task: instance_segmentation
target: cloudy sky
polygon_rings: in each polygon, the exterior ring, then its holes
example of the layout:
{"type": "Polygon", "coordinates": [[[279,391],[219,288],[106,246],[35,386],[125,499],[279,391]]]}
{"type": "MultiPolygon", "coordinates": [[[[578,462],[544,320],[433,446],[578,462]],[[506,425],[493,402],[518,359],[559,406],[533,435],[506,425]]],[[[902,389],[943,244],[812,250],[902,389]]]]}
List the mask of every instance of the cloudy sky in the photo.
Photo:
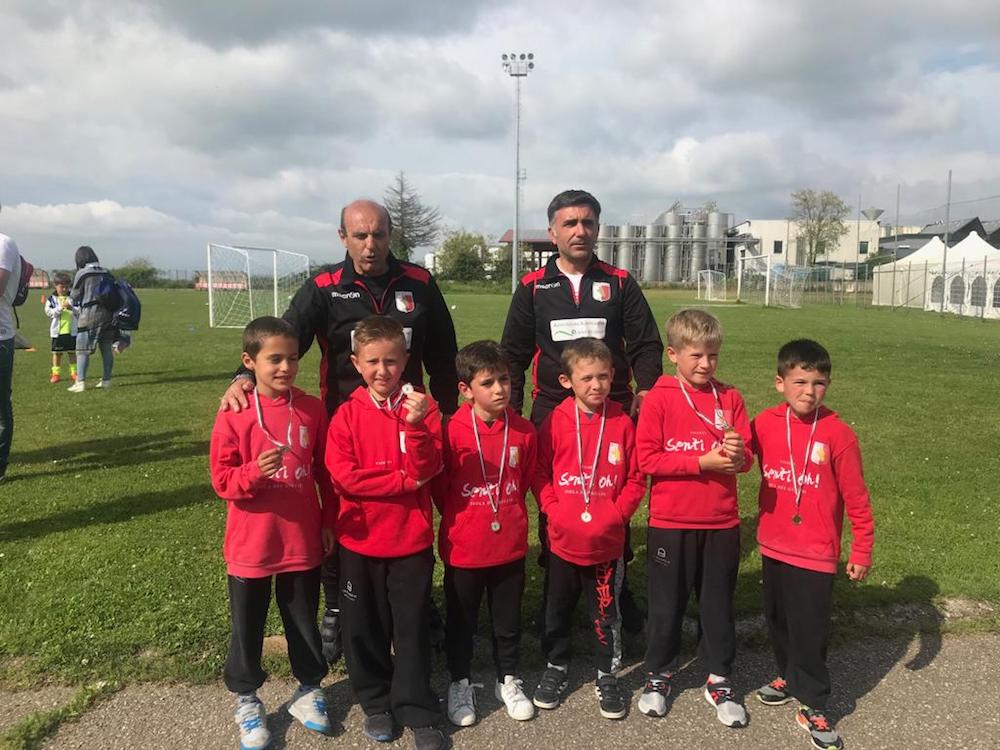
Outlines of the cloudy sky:
{"type": "MultiPolygon", "coordinates": [[[[845,200],[895,210],[896,184],[902,183],[904,221],[939,218],[948,168],[954,169],[954,200],[968,201],[1000,193],[1000,4],[993,0],[883,0],[879,2],[788,0],[669,2],[421,0],[288,0],[0,0],[0,232],[11,235],[37,266],[65,266],[77,245],[90,243],[109,266],[142,255],[164,268],[202,268],[207,241],[286,248],[326,260],[343,256],[334,232],[339,207],[356,195],[379,198],[400,169],[451,226],[498,235],[513,223],[513,82],[501,69],[501,53],[533,51],[538,66],[523,85],[522,164],[526,174],[521,226],[540,229],[549,197],[565,187],[589,188],[604,203],[604,221],[643,223],[677,200],[692,206],[711,200],[738,217],[779,218],[787,214],[789,192],[801,186],[836,190],[845,200]]],[[[1000,199],[956,205],[954,215],[1000,216],[1000,199]]]]}

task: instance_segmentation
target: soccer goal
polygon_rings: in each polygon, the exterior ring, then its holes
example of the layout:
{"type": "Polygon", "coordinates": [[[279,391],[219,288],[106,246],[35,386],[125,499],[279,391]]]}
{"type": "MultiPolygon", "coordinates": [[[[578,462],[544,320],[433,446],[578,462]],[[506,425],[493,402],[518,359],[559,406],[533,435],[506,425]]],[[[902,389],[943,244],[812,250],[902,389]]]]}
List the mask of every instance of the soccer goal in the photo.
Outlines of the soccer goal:
{"type": "Polygon", "coordinates": [[[737,297],[738,301],[757,305],[799,308],[802,302],[803,291],[809,270],[798,267],[772,264],[772,255],[766,253],[758,255],[740,255],[737,288],[737,297]]]}
{"type": "Polygon", "coordinates": [[[697,272],[697,297],[699,300],[714,301],[727,301],[727,281],[724,273],[716,270],[702,270],[697,272]]]}
{"type": "Polygon", "coordinates": [[[241,328],[254,318],[264,315],[280,316],[287,308],[292,297],[309,277],[310,265],[308,255],[275,249],[240,247],[209,243],[207,247],[208,269],[206,278],[197,280],[196,288],[208,289],[210,327],[241,328]]]}

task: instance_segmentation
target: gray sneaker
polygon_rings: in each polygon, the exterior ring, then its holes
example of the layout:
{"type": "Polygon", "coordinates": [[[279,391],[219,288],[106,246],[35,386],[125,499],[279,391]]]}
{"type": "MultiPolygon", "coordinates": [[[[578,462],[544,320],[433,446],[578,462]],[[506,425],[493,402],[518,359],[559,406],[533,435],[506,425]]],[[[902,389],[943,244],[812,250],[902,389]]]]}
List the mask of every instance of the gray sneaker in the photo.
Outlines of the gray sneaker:
{"type": "Polygon", "coordinates": [[[774,706],[784,705],[794,699],[787,690],[787,683],[782,677],[778,677],[767,684],[761,687],[756,691],[756,695],[759,701],[765,705],[774,706]]]}
{"type": "Polygon", "coordinates": [[[741,728],[747,726],[748,718],[745,708],[736,699],[731,683],[727,680],[714,683],[706,683],[704,694],[706,701],[716,709],[717,717],[720,722],[731,728],[741,728]]]}
{"type": "Polygon", "coordinates": [[[666,700],[671,691],[670,681],[671,675],[662,675],[648,674],[646,683],[637,704],[640,712],[651,717],[663,717],[667,711],[667,704],[666,700]]]}
{"type": "Polygon", "coordinates": [[[824,714],[819,711],[815,711],[807,707],[801,707],[796,715],[796,723],[810,734],[812,745],[820,750],[841,750],[843,746],[843,741],[824,714]]]}

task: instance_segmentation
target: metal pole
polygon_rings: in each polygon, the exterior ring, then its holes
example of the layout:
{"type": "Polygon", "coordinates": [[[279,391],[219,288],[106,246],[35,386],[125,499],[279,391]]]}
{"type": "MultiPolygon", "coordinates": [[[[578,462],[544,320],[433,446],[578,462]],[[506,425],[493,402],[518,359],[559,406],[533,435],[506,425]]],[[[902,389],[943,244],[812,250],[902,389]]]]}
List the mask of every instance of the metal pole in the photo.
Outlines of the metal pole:
{"type": "Polygon", "coordinates": [[[963,257],[962,261],[961,274],[961,278],[963,286],[962,289],[962,297],[959,304],[959,314],[960,316],[964,314],[964,306],[966,290],[967,289],[965,273],[965,258],[963,257]]]}
{"type": "Polygon", "coordinates": [[[512,243],[512,268],[511,289],[512,293],[516,291],[519,277],[520,256],[519,239],[519,214],[520,192],[519,140],[520,98],[520,77],[515,76],[515,95],[514,118],[515,151],[514,168],[515,183],[514,204],[514,221],[512,243]]]}
{"type": "Polygon", "coordinates": [[[772,253],[766,253],[766,267],[765,290],[764,307],[769,306],[770,300],[771,275],[772,265],[772,253]]]}
{"type": "Polygon", "coordinates": [[[899,223],[900,201],[900,192],[901,186],[898,182],[897,186],[896,207],[896,215],[894,227],[894,253],[892,283],[892,288],[890,302],[890,309],[893,309],[895,305],[896,266],[898,259],[898,233],[899,223]]]}
{"type": "MultiPolygon", "coordinates": [[[[942,273],[944,285],[947,288],[947,258],[949,237],[950,211],[952,180],[952,170],[948,170],[948,179],[946,209],[945,225],[944,246],[944,252],[942,266],[942,273]]],[[[944,306],[945,294],[942,293],[940,312],[944,313],[944,306]]]]}
{"type": "Polygon", "coordinates": [[[856,306],[857,306],[859,295],[859,268],[860,246],[860,229],[862,198],[862,194],[859,193],[858,206],[858,210],[856,226],[856,256],[854,272],[854,285],[856,306]]]}
{"type": "Polygon", "coordinates": [[[207,279],[208,285],[209,307],[210,309],[209,314],[210,320],[209,322],[210,328],[215,326],[214,311],[214,307],[213,303],[214,299],[212,286],[213,288],[211,243],[207,243],[207,279]]]}
{"type": "Polygon", "coordinates": [[[986,305],[989,299],[989,287],[987,282],[988,278],[987,273],[987,257],[984,255],[983,270],[983,280],[986,285],[984,292],[984,296],[983,303],[981,307],[981,320],[983,320],[985,316],[986,305]]]}
{"type": "Polygon", "coordinates": [[[737,275],[737,302],[742,301],[742,277],[743,255],[744,250],[741,250],[736,253],[737,275]]]}
{"type": "Polygon", "coordinates": [[[272,267],[273,289],[273,313],[274,317],[279,317],[278,302],[278,286],[277,263],[277,251],[272,251],[272,267]]]}

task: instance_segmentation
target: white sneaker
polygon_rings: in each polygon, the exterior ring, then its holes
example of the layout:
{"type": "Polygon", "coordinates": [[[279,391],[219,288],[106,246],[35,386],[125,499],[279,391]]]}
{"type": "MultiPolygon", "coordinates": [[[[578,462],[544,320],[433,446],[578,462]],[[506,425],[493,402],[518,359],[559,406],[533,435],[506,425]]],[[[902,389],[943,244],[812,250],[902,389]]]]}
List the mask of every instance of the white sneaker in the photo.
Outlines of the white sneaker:
{"type": "Polygon", "coordinates": [[[251,700],[241,701],[237,705],[234,717],[239,729],[241,750],[262,750],[270,745],[271,736],[266,726],[266,711],[259,699],[255,698],[251,700]]]}
{"type": "Polygon", "coordinates": [[[512,718],[519,721],[526,721],[534,717],[535,711],[533,704],[523,691],[523,684],[522,680],[512,675],[505,675],[503,683],[497,682],[495,686],[495,696],[505,704],[508,715],[512,718]]]}
{"type": "Polygon", "coordinates": [[[293,694],[287,705],[287,712],[308,729],[323,734],[328,734],[332,730],[326,707],[325,696],[321,688],[307,688],[300,685],[293,694]]]}
{"type": "Polygon", "coordinates": [[[449,687],[447,712],[449,720],[455,725],[461,727],[473,725],[476,721],[475,700],[475,694],[474,687],[467,678],[456,682],[451,682],[449,687]]]}
{"type": "Polygon", "coordinates": [[[651,717],[663,717],[667,711],[667,698],[671,691],[670,682],[666,675],[657,676],[650,673],[647,677],[646,683],[637,703],[640,712],[651,717]]]}
{"type": "Polygon", "coordinates": [[[111,380],[102,380],[97,383],[95,387],[97,388],[108,389],[111,387],[111,380]]]}
{"type": "Polygon", "coordinates": [[[731,728],[741,728],[747,726],[748,718],[745,708],[736,700],[732,686],[728,680],[713,683],[706,683],[704,694],[706,701],[716,709],[718,721],[731,728]]]}
{"type": "Polygon", "coordinates": [[[67,388],[67,391],[73,393],[79,393],[85,391],[85,384],[83,380],[78,380],[77,382],[67,388]]]}

